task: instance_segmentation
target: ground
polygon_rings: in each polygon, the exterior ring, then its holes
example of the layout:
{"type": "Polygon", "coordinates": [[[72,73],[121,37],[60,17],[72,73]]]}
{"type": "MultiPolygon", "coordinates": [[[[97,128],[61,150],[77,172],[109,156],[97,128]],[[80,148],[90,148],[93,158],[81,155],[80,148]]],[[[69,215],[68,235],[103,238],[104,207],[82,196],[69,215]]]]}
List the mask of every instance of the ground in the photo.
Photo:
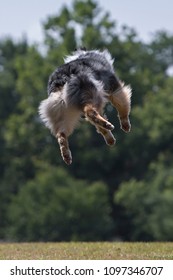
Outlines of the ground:
{"type": "Polygon", "coordinates": [[[92,243],[88,242],[75,242],[65,243],[60,243],[0,243],[0,260],[20,260],[18,259],[27,260],[103,260],[140,260],[147,259],[160,260],[164,259],[173,260],[173,243],[169,242],[163,242],[165,243],[157,242],[149,243],[141,242],[137,242],[132,243],[128,242],[98,242],[92,243]]]}

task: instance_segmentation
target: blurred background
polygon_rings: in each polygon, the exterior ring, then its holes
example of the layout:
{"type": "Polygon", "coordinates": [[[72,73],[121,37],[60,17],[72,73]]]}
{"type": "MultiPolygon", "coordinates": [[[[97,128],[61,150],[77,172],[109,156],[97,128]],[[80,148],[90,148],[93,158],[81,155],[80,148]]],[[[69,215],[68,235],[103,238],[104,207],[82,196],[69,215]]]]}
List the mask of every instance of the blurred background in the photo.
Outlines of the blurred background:
{"type": "Polygon", "coordinates": [[[172,25],[173,2],[168,0],[162,1],[148,0],[143,2],[135,0],[129,5],[129,1],[80,0],[66,1],[51,0],[47,1],[13,1],[7,0],[1,3],[0,16],[0,208],[0,241],[112,241],[116,240],[129,241],[173,241],[173,91],[173,38],[172,25]],[[108,104],[106,111],[108,118],[115,126],[114,134],[117,140],[116,146],[112,148],[105,145],[104,141],[91,125],[83,120],[69,140],[73,156],[72,166],[66,166],[61,158],[58,145],[54,139],[40,121],[37,110],[40,101],[47,96],[46,90],[48,77],[53,70],[63,62],[63,58],[80,45],[93,49],[108,49],[115,59],[115,68],[118,76],[133,88],[131,120],[132,130],[129,135],[120,130],[116,112],[108,104]]]}

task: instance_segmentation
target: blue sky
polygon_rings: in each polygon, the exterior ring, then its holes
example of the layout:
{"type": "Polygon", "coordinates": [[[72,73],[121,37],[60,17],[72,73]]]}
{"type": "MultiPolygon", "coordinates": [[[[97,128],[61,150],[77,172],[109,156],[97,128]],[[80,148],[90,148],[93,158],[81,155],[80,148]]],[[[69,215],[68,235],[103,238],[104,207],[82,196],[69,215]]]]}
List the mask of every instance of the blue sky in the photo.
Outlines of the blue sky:
{"type": "MultiPolygon", "coordinates": [[[[173,35],[173,0],[147,0],[143,1],[137,0],[96,0],[105,11],[109,11],[112,19],[116,21],[119,26],[125,24],[131,27],[135,28],[140,38],[144,41],[149,41],[157,30],[166,30],[173,35]]],[[[1,0],[0,7],[0,37],[9,35],[17,39],[21,38],[22,34],[26,34],[30,42],[42,40],[41,22],[49,15],[59,13],[60,10],[63,4],[71,5],[72,0],[31,0],[27,1],[19,0],[1,0]]]]}

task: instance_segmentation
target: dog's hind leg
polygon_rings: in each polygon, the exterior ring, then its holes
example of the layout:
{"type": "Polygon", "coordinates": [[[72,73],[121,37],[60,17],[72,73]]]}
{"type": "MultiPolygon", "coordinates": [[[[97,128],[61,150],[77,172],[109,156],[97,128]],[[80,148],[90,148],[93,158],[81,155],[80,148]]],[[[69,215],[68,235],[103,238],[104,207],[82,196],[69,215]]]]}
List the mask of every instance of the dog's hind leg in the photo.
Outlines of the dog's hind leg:
{"type": "Polygon", "coordinates": [[[100,128],[102,127],[97,126],[97,132],[101,134],[102,134],[102,135],[104,138],[107,145],[112,146],[115,144],[116,140],[113,135],[111,131],[106,129],[100,128]]]}
{"type": "Polygon", "coordinates": [[[71,152],[69,148],[68,140],[67,136],[64,132],[60,132],[58,133],[57,133],[56,137],[58,141],[60,147],[61,155],[65,163],[69,165],[72,163],[72,157],[71,152]]]}
{"type": "Polygon", "coordinates": [[[91,123],[97,127],[101,127],[101,128],[109,130],[113,130],[114,128],[114,126],[100,115],[97,110],[93,105],[89,104],[88,104],[84,106],[83,111],[87,120],[91,123]]]}
{"type": "Polygon", "coordinates": [[[113,94],[108,97],[113,106],[117,109],[121,128],[123,130],[126,132],[129,132],[131,128],[131,126],[129,118],[130,109],[131,89],[129,86],[124,86],[124,84],[122,84],[122,88],[120,89],[118,93],[113,94]]]}

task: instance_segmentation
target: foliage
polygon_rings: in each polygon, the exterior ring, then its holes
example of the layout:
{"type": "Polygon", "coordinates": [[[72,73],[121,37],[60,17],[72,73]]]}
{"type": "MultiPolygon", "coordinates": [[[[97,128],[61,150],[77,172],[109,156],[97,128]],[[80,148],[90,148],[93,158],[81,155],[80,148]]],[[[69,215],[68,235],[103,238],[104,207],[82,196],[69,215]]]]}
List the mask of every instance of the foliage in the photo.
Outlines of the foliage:
{"type": "Polygon", "coordinates": [[[102,183],[94,183],[89,186],[86,181],[77,181],[72,178],[62,169],[51,168],[41,174],[38,174],[34,180],[28,182],[25,187],[21,189],[19,193],[14,198],[10,207],[9,212],[10,222],[11,226],[10,231],[10,238],[22,241],[29,240],[27,241],[46,240],[56,241],[67,240],[81,240],[85,241],[92,240],[103,240],[109,238],[112,225],[109,215],[110,210],[106,186],[102,183]]]}
{"type": "Polygon", "coordinates": [[[172,173],[173,175],[173,170],[172,166],[165,168],[165,163],[162,158],[159,163],[152,163],[150,166],[147,178],[144,180],[139,181],[132,179],[128,182],[121,183],[119,191],[115,194],[115,201],[120,204],[124,207],[126,216],[130,217],[131,222],[130,231],[127,235],[131,240],[148,240],[173,241],[172,231],[173,233],[173,222],[172,218],[173,208],[173,180],[172,173]]]}
{"type": "Polygon", "coordinates": [[[0,238],[5,240],[9,238],[16,240],[87,240],[110,239],[119,238],[127,240],[172,240],[171,234],[173,230],[171,221],[172,209],[170,196],[172,187],[171,175],[173,163],[172,158],[173,146],[172,142],[173,102],[172,92],[173,82],[173,77],[169,75],[173,63],[172,36],[164,31],[157,32],[150,43],[146,44],[139,40],[138,36],[134,30],[126,26],[119,29],[108,13],[102,10],[94,0],[74,0],[71,7],[63,6],[59,14],[48,17],[43,23],[44,39],[41,50],[37,45],[29,45],[26,39],[16,42],[9,38],[0,39],[0,92],[1,96],[0,111],[0,222],[0,238]],[[73,156],[73,163],[70,167],[64,166],[56,141],[41,123],[37,113],[39,102],[46,97],[46,91],[48,76],[55,68],[62,63],[65,55],[74,50],[78,45],[84,45],[90,49],[108,49],[115,58],[115,68],[118,76],[133,88],[131,120],[133,130],[127,135],[120,131],[116,112],[108,105],[106,109],[106,113],[111,122],[115,124],[115,135],[117,139],[117,145],[112,148],[106,146],[103,140],[91,125],[83,121],[69,140],[73,156]],[[74,225],[73,220],[67,215],[77,215],[80,209],[84,214],[85,220],[80,215],[75,219],[80,222],[74,225]],[[159,203],[163,206],[166,218],[163,222],[163,214],[159,208],[159,203]],[[25,208],[27,220],[21,213],[25,208]],[[45,198],[49,192],[50,202],[45,198]],[[56,228],[60,222],[64,226],[56,228]],[[92,231],[89,223],[90,218],[92,223],[92,231]],[[39,201],[37,206],[35,195],[39,201]],[[97,212],[93,204],[98,206],[97,212]],[[43,205],[47,200],[47,206],[43,205]],[[62,223],[62,212],[64,219],[62,223]],[[35,212],[40,215],[35,216],[35,212]]]}

